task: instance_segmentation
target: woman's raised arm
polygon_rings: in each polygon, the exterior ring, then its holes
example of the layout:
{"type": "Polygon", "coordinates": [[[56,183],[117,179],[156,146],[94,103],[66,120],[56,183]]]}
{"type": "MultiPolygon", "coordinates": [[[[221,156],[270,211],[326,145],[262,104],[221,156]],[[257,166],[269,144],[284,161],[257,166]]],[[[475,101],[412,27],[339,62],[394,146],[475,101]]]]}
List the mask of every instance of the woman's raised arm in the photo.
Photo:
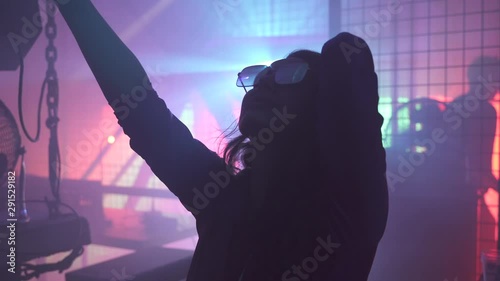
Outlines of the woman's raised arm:
{"type": "MultiPolygon", "coordinates": [[[[122,95],[131,95],[134,88],[147,86],[151,87],[145,71],[136,57],[122,41],[98,12],[90,0],[58,0],[58,6],[60,11],[71,30],[90,68],[110,105],[116,108],[127,98],[122,95]]],[[[127,105],[125,101],[123,104],[127,105]]]]}
{"type": "Polygon", "coordinates": [[[207,186],[214,186],[221,182],[220,190],[228,185],[231,177],[226,171],[226,165],[220,157],[197,140],[193,138],[187,127],[174,116],[152,88],[146,73],[138,60],[107,23],[89,0],[59,0],[59,9],[69,26],[83,54],[108,102],[113,108],[121,126],[130,138],[130,146],[144,159],[154,172],[194,215],[199,215],[213,208],[218,198],[209,198],[203,194],[207,186]]]}

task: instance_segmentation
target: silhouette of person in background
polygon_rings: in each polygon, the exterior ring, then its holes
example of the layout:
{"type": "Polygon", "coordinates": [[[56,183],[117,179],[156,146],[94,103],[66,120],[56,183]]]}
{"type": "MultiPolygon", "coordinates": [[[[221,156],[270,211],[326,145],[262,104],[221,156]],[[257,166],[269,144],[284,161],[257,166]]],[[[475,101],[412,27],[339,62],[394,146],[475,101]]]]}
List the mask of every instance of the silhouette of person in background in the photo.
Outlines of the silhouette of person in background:
{"type": "Polygon", "coordinates": [[[222,158],[194,138],[186,127],[174,116],[152,88],[145,72],[137,59],[107,24],[89,0],[80,0],[58,5],[109,104],[113,107],[119,123],[130,138],[130,147],[144,158],[153,171],[179,199],[195,217],[199,237],[187,281],[321,280],[367,280],[378,244],[383,234],[387,217],[387,185],[385,181],[385,157],[380,134],[382,119],[377,110],[378,100],[377,84],[371,53],[363,40],[343,32],[325,44],[321,54],[310,51],[297,51],[252,75],[245,74],[258,68],[246,68],[238,76],[238,82],[244,86],[254,86],[243,98],[238,127],[241,135],[230,142],[222,158]],[[341,46],[346,43],[363,47],[350,57],[352,63],[347,63],[341,46]],[[350,107],[356,117],[351,121],[345,121],[350,107]],[[331,106],[332,99],[340,99],[335,108],[331,106]],[[352,154],[328,152],[350,150],[352,154]],[[329,116],[325,111],[339,111],[329,116]],[[323,136],[325,130],[332,131],[323,136]]]}
{"type": "Polygon", "coordinates": [[[477,195],[481,203],[480,214],[479,237],[480,241],[479,250],[482,251],[488,249],[496,248],[495,240],[496,222],[485,201],[484,195],[489,188],[498,188],[498,181],[492,173],[492,158],[494,142],[496,131],[497,116],[496,111],[491,102],[500,88],[500,60],[494,57],[485,56],[476,58],[469,66],[467,72],[469,87],[467,93],[455,99],[450,105],[457,114],[451,126],[454,131],[457,144],[462,152],[462,161],[465,165],[465,182],[471,196],[477,195]]]}
{"type": "Polygon", "coordinates": [[[476,190],[481,195],[485,193],[489,187],[497,188],[497,181],[492,172],[492,162],[493,146],[495,137],[497,116],[495,108],[489,103],[495,96],[500,87],[500,60],[497,58],[484,56],[476,59],[470,64],[467,71],[467,75],[469,83],[469,89],[467,93],[455,99],[451,105],[460,116],[452,126],[457,129],[460,136],[462,146],[464,153],[466,169],[466,181],[468,186],[476,190]]]}

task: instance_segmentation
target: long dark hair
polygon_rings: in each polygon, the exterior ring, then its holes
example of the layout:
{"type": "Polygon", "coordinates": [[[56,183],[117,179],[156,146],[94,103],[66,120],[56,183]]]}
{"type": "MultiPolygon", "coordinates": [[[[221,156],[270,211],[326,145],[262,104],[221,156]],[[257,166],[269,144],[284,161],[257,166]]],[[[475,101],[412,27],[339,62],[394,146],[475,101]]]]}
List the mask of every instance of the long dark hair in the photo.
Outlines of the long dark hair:
{"type": "MultiPolygon", "coordinates": [[[[248,153],[252,147],[252,146],[248,138],[240,134],[238,128],[238,122],[235,121],[230,127],[223,132],[224,138],[230,139],[225,148],[223,154],[224,159],[230,170],[235,174],[244,169],[251,167],[251,161],[248,161],[248,153]]],[[[309,68],[312,74],[312,77],[317,77],[319,76],[314,74],[319,70],[319,67],[321,56],[318,52],[307,50],[298,50],[289,54],[287,57],[295,57],[303,59],[309,64],[309,68]]]]}

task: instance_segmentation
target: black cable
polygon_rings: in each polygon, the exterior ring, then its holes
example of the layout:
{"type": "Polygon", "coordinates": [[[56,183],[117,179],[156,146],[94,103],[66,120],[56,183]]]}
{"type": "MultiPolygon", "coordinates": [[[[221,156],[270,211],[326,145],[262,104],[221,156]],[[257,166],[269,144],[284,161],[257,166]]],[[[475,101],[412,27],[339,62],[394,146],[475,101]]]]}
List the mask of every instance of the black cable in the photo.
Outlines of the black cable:
{"type": "Polygon", "coordinates": [[[37,123],[37,128],[35,138],[31,137],[25,126],[23,115],[22,97],[23,91],[24,65],[24,60],[22,56],[19,56],[20,66],[19,78],[18,95],[18,107],[19,117],[22,129],[27,138],[32,142],[36,142],[39,140],[41,127],[41,110],[42,102],[44,94],[44,89],[46,88],[47,82],[45,78],[42,85],[40,97],[38,106],[37,123]]]}
{"type": "Polygon", "coordinates": [[[20,267],[21,280],[29,280],[35,277],[38,278],[42,274],[47,272],[56,271],[60,273],[68,269],[79,256],[82,255],[84,250],[80,245],[79,247],[73,249],[71,253],[62,260],[56,263],[48,263],[39,265],[27,264],[22,264],[20,267]]]}
{"type": "MultiPolygon", "coordinates": [[[[24,59],[19,55],[20,69],[19,76],[18,99],[18,107],[19,117],[22,129],[27,138],[32,142],[36,142],[39,140],[41,128],[41,110],[43,98],[48,85],[48,80],[44,79],[41,89],[39,101],[38,106],[36,135],[33,137],[30,135],[26,127],[24,120],[23,108],[22,103],[23,88],[24,74],[24,59]]],[[[60,152],[58,142],[55,145],[55,161],[57,166],[57,170],[54,176],[55,183],[53,188],[51,188],[53,196],[59,201],[59,191],[61,171],[60,156],[60,152]]]]}
{"type": "MultiPolygon", "coordinates": [[[[56,172],[56,180],[55,191],[53,192],[53,196],[57,198],[56,199],[59,203],[60,201],[60,192],[61,172],[61,164],[60,151],[58,141],[56,138],[57,145],[56,143],[56,152],[55,150],[56,156],[57,169],[56,172]]],[[[69,205],[65,205],[68,207],[69,207],[69,205]]]]}

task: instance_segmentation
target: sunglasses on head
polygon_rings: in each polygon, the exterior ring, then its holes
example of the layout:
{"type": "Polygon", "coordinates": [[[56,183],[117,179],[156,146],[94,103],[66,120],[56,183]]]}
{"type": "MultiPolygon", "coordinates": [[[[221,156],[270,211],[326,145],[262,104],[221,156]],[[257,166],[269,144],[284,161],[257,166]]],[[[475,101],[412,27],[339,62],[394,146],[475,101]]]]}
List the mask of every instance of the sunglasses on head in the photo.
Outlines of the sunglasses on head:
{"type": "Polygon", "coordinates": [[[272,70],[274,73],[274,79],[276,83],[282,85],[299,83],[303,80],[309,69],[308,63],[301,59],[292,57],[273,62],[270,66],[262,65],[255,65],[244,68],[238,75],[236,83],[237,87],[243,87],[247,93],[246,87],[252,87],[258,84],[261,78],[267,73],[272,70]]]}

